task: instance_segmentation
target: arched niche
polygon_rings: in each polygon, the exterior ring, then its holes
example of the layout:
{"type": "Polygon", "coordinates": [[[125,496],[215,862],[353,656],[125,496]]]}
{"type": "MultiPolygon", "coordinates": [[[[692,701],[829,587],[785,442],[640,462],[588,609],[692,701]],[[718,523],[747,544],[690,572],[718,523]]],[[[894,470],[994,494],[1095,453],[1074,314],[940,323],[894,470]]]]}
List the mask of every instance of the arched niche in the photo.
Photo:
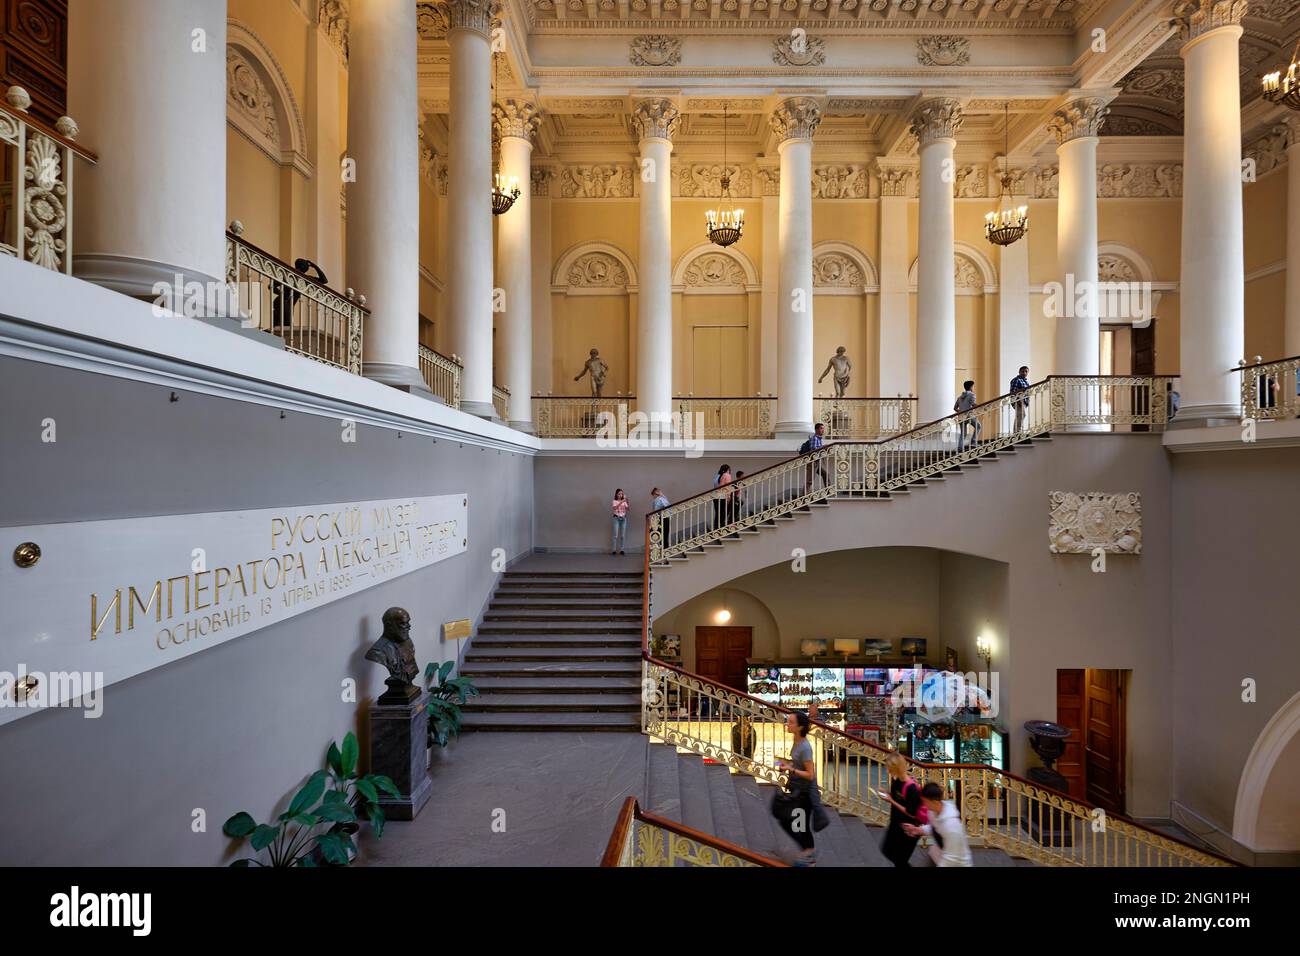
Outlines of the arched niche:
{"type": "Polygon", "coordinates": [[[552,274],[552,379],[558,386],[557,395],[590,395],[587,382],[574,383],[573,377],[580,372],[591,348],[597,348],[610,368],[605,395],[628,394],[634,390],[633,370],[635,357],[633,332],[635,327],[637,275],[632,259],[619,246],[603,241],[589,241],[573,245],[559,256],[552,274]]]}
{"type": "Polygon", "coordinates": [[[826,369],[828,361],[838,347],[844,347],[853,365],[847,397],[868,397],[878,394],[879,338],[877,297],[879,292],[878,272],[869,257],[854,245],[846,242],[829,240],[815,244],[812,251],[813,292],[816,300],[813,311],[814,327],[813,370],[815,391],[826,396],[834,394],[833,378],[829,376],[818,384],[816,380],[826,369]]]}
{"type": "Polygon", "coordinates": [[[232,19],[227,22],[227,118],[229,124],[280,166],[292,166],[306,177],[313,175],[313,168],[307,157],[307,140],[304,123],[293,93],[282,68],[268,47],[255,33],[238,21],[232,19]]]}
{"type": "Polygon", "coordinates": [[[1294,796],[1300,781],[1300,693],[1296,693],[1278,710],[1260,733],[1247,759],[1240,778],[1234,809],[1233,839],[1252,850],[1259,852],[1300,850],[1300,823],[1294,815],[1294,796]]]}
{"type": "Polygon", "coordinates": [[[703,242],[680,256],[672,273],[674,325],[674,394],[698,397],[746,397],[752,395],[753,384],[757,381],[761,320],[761,287],[754,263],[736,246],[723,247],[703,242]]]}

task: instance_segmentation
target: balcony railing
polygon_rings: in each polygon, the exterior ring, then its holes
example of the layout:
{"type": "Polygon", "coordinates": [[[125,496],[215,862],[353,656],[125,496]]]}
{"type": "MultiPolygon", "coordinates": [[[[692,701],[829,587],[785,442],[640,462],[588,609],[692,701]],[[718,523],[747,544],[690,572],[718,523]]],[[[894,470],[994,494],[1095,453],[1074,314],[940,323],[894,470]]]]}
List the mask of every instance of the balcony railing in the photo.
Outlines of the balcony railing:
{"type": "Polygon", "coordinates": [[[596,438],[604,421],[618,422],[621,405],[625,416],[635,406],[635,396],[623,396],[595,398],[552,396],[534,396],[532,400],[534,425],[540,438],[596,438]],[[603,412],[612,417],[602,418],[603,412]]]}
{"type": "Polygon", "coordinates": [[[240,311],[246,325],[279,337],[287,350],[360,375],[362,370],[362,329],[365,316],[364,297],[342,294],[241,238],[243,226],[235,220],[227,232],[226,260],[227,280],[237,290],[240,311]]]}
{"type": "Polygon", "coordinates": [[[1241,398],[1244,417],[1259,420],[1279,420],[1300,417],[1300,356],[1292,357],[1263,363],[1260,356],[1255,356],[1255,364],[1243,366],[1238,370],[1241,376],[1241,398]]]}
{"type": "Polygon", "coordinates": [[[431,391],[452,408],[459,408],[461,393],[461,378],[463,367],[459,362],[423,345],[418,345],[418,352],[421,375],[431,391]]]}
{"type": "Polygon", "coordinates": [[[826,426],[826,437],[834,439],[875,439],[911,430],[915,421],[916,399],[910,397],[882,398],[818,398],[816,420],[826,426]]]}
{"type": "Polygon", "coordinates": [[[775,397],[700,397],[688,396],[674,398],[678,414],[689,419],[693,435],[707,439],[765,439],[771,437],[775,397]]]}
{"type": "Polygon", "coordinates": [[[783,867],[787,864],[759,855],[714,836],[700,832],[641,809],[635,797],[628,797],[624,803],[601,862],[601,867],[783,867]]]}
{"type": "Polygon", "coordinates": [[[76,123],[65,115],[53,129],[26,113],[31,98],[20,86],[10,86],[0,107],[0,254],[12,256],[55,271],[70,274],[72,261],[73,155],[94,164],[97,156],[73,142],[78,131],[76,123]]]}
{"type": "Polygon", "coordinates": [[[509,422],[510,399],[511,394],[509,389],[503,386],[493,385],[493,404],[497,417],[504,421],[509,422]]]}

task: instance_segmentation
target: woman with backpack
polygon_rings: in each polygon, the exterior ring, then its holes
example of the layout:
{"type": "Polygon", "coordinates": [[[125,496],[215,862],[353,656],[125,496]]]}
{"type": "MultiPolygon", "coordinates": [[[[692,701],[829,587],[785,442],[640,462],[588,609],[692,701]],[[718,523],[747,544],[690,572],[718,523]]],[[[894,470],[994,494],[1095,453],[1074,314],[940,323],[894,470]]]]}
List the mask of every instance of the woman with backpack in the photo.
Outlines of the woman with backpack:
{"type": "Polygon", "coordinates": [[[813,750],[807,738],[811,724],[807,713],[792,712],[788,715],[786,727],[794,739],[790,760],[777,760],[777,766],[788,774],[787,790],[775,793],[771,810],[783,828],[799,845],[800,852],[793,862],[795,866],[806,867],[815,865],[814,829],[820,830],[827,824],[818,817],[826,817],[816,793],[816,774],[813,750]]]}
{"type": "Polygon", "coordinates": [[[891,805],[889,824],[881,848],[883,855],[897,867],[910,867],[909,861],[920,835],[908,835],[903,826],[919,827],[929,823],[926,808],[922,802],[921,788],[908,772],[907,760],[901,755],[896,753],[887,758],[886,766],[891,782],[889,792],[877,791],[878,795],[887,800],[891,805]]]}

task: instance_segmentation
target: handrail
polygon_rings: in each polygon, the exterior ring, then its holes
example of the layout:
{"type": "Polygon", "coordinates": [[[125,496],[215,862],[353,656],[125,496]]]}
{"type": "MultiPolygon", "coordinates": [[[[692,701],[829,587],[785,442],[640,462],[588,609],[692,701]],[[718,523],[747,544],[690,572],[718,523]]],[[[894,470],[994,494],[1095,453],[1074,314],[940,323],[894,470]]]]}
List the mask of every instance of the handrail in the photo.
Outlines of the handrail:
{"type": "Polygon", "coordinates": [[[1300,356],[1241,366],[1231,371],[1242,373],[1239,384],[1242,414],[1245,419],[1269,421],[1300,418],[1300,356]]]}
{"type": "Polygon", "coordinates": [[[299,271],[289,263],[244,237],[241,224],[238,232],[227,227],[225,234],[227,239],[245,247],[286,270],[301,280],[311,283],[325,292],[346,300],[364,315],[369,315],[370,311],[364,303],[364,296],[348,295],[352,290],[341,292],[316,277],[299,271]]]}
{"type": "Polygon", "coordinates": [[[1300,361],[1300,355],[1296,355],[1263,361],[1248,365],[1241,365],[1228,369],[1229,373],[1245,371],[1293,361],[1300,361]]]}
{"type": "MultiPolygon", "coordinates": [[[[78,143],[72,138],[62,133],[42,120],[27,112],[19,110],[0,99],[0,111],[21,122],[36,129],[43,134],[68,149],[74,152],[83,159],[92,164],[97,164],[98,158],[97,154],[78,143]]],[[[74,124],[72,128],[73,135],[77,132],[74,124]]]]}
{"type": "Polygon", "coordinates": [[[713,835],[707,834],[685,825],[665,818],[641,808],[636,796],[629,796],[624,801],[600,863],[600,867],[617,867],[621,864],[630,839],[634,821],[652,826],[755,866],[766,867],[787,867],[787,863],[766,857],[713,835]]]}

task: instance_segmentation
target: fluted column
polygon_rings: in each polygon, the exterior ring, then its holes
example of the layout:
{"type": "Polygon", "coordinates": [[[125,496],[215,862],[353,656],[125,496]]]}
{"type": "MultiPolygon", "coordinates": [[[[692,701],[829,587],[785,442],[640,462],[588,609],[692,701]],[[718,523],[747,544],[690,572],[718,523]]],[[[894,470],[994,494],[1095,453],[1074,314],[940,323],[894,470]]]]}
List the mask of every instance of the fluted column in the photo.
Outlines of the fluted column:
{"type": "Polygon", "coordinates": [[[1238,376],[1230,371],[1244,355],[1244,273],[1240,85],[1238,43],[1243,31],[1239,23],[1248,5],[1242,0],[1199,0],[1185,4],[1179,20],[1185,41],[1181,51],[1185,74],[1184,161],[1180,295],[1180,420],[1235,419],[1241,414],[1238,376]]]}
{"type": "Polygon", "coordinates": [[[1300,123],[1291,126],[1291,143],[1286,152],[1288,162],[1287,251],[1285,284],[1285,319],[1283,356],[1300,356],[1300,123]]]}
{"type": "Polygon", "coordinates": [[[510,427],[530,433],[534,431],[531,415],[533,345],[532,292],[531,156],[532,140],[541,117],[533,104],[511,98],[495,105],[493,114],[496,133],[500,143],[500,173],[507,181],[513,178],[521,191],[510,209],[498,218],[497,230],[499,283],[503,291],[504,311],[502,318],[501,383],[510,391],[510,427]]]}
{"type": "Polygon", "coordinates": [[[672,140],[680,121],[680,113],[670,100],[652,99],[638,102],[633,112],[632,123],[638,135],[641,159],[640,188],[639,262],[637,320],[636,392],[638,409],[664,422],[672,411],[672,294],[671,277],[671,163],[672,140]]]}
{"type": "Polygon", "coordinates": [[[551,231],[551,184],[554,177],[554,168],[539,165],[531,170],[531,197],[533,294],[532,307],[533,391],[539,394],[549,394],[553,388],[553,341],[551,299],[551,276],[552,254],[551,231]]]}
{"type": "Polygon", "coordinates": [[[914,368],[909,301],[909,268],[908,211],[914,191],[917,171],[914,164],[893,164],[878,162],[877,171],[880,178],[879,315],[878,393],[885,397],[913,395],[913,376],[914,368]]]}
{"type": "Polygon", "coordinates": [[[172,285],[178,273],[184,282],[223,282],[225,274],[226,176],[226,3],[222,0],[122,0],[118,3],[72,0],[68,10],[68,111],[80,126],[79,141],[99,154],[97,166],[77,169],[74,271],[77,276],[132,296],[151,297],[155,281],[172,285]]]}
{"type": "Polygon", "coordinates": [[[918,284],[917,297],[917,423],[932,421],[950,415],[954,399],[956,358],[954,208],[954,140],[964,118],[958,100],[943,98],[922,102],[912,120],[912,129],[917,137],[920,154],[918,284]]]}
{"type": "Polygon", "coordinates": [[[775,430],[778,437],[807,436],[813,425],[813,314],[811,161],[813,136],[821,120],[821,110],[816,100],[804,96],[783,101],[769,120],[777,139],[780,159],[778,316],[778,403],[775,430]]]}
{"type": "Polygon", "coordinates": [[[780,177],[779,163],[770,161],[759,163],[758,175],[762,193],[761,207],[762,237],[762,278],[760,331],[760,391],[765,395],[776,395],[778,390],[778,292],[776,279],[779,275],[779,211],[780,177]]]}
{"type": "Polygon", "coordinates": [[[1079,97],[1055,112],[1047,126],[1058,142],[1059,182],[1057,241],[1058,268],[1064,293],[1059,297],[1055,339],[1054,373],[1060,375],[1097,375],[1099,370],[1099,316],[1096,152],[1101,126],[1109,110],[1104,99],[1099,97],[1079,97]]]}
{"type": "Polygon", "coordinates": [[[348,285],[366,296],[370,313],[364,325],[364,375],[408,391],[429,394],[418,366],[419,266],[419,104],[416,56],[416,10],[407,0],[375,0],[351,7],[348,94],[348,155],[356,163],[356,180],[348,185],[347,260],[348,285]]]}
{"type": "Polygon", "coordinates": [[[498,0],[449,0],[444,4],[449,26],[447,38],[450,50],[447,285],[451,348],[463,361],[461,410],[485,417],[493,417],[493,267],[491,193],[493,178],[491,146],[491,67],[489,39],[492,21],[501,8],[498,0]]]}

